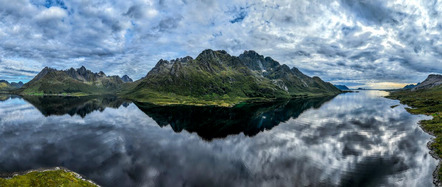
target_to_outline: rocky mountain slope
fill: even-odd
[[[427,78],[427,79],[423,81],[423,82],[416,86],[417,87],[412,88],[412,91],[415,91],[424,89],[428,89],[436,87],[440,85],[442,85],[442,75],[438,74],[430,74]]]
[[[125,93],[130,98],[143,101],[152,102],[164,101],[164,104],[170,103],[185,103],[185,100],[206,100],[210,101],[217,100],[236,102],[245,98],[288,98],[298,96],[333,95],[342,92],[330,83],[323,82],[319,77],[310,77],[305,75],[295,68],[290,69],[287,65],[283,65],[269,57],[265,57],[253,51],[246,51],[238,57],[229,55],[226,51],[214,51],[209,49],[204,51],[195,59],[190,56],[169,61],[165,60],[160,60],[152,70],[131,89]]]
[[[71,68],[67,70],[58,70],[46,67],[36,76],[29,82],[23,85],[23,87],[18,91],[23,94],[39,95],[44,94],[71,94],[75,93],[84,95],[109,93],[114,93],[121,88],[124,81],[118,76],[106,76],[104,72],[94,73],[82,66],[82,67],[77,69]]]

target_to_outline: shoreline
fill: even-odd
[[[263,103],[274,102],[282,100],[303,99],[311,98],[328,97],[334,97],[340,94],[351,93],[353,92],[343,92],[335,94],[314,94],[292,95],[291,97],[283,98],[262,98],[258,97],[252,98],[234,98],[229,100],[227,99],[220,99],[206,100],[202,98],[193,97],[185,96],[179,96],[177,100],[170,98],[151,97],[146,99],[142,98],[134,98],[122,95],[117,93],[113,94],[86,94],[82,93],[70,94],[22,94],[12,92],[8,93],[0,93],[1,94],[17,95],[22,97],[26,96],[33,97],[84,97],[101,97],[112,96],[127,100],[133,102],[143,103],[147,103],[160,106],[174,106],[178,105],[195,106],[206,106],[225,107],[229,108],[246,103]]]
[[[424,119],[417,122],[417,124],[422,130],[424,132],[432,136],[430,141],[427,142],[426,146],[429,150],[429,154],[438,161],[438,163],[432,175],[433,184],[438,187],[442,186],[441,176],[442,174],[442,168],[441,147],[440,140],[441,136],[440,125],[440,109],[437,103],[440,102],[440,90],[430,90],[423,92],[399,91],[389,91],[390,94],[383,97],[390,99],[399,101],[401,105],[403,105],[405,110],[410,114],[415,115],[423,115],[431,117],[431,119]],[[431,101],[436,104],[426,104]]]
[[[438,172],[441,168],[442,164],[442,160],[439,156],[435,151],[435,147],[434,149],[431,145],[434,143],[436,136],[435,134],[429,131],[427,131],[422,125],[424,124],[420,123],[424,120],[418,121],[418,126],[426,133],[432,136],[433,136],[430,141],[428,141],[426,145],[429,150],[429,154],[435,159],[438,160],[438,163],[435,169],[432,174],[433,176],[433,183],[434,185],[439,187],[442,186],[442,184],[439,178],[438,173]],[[421,114],[419,115],[423,115],[425,114]],[[412,114],[411,112],[410,114]],[[427,114],[426,116],[428,116]]]

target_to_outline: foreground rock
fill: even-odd
[[[0,186],[4,187],[27,186],[67,186],[96,187],[99,186],[90,181],[84,179],[78,174],[64,169],[56,168],[55,169],[47,170],[31,171],[21,175],[14,175],[9,178],[0,178]]]

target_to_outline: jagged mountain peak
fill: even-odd
[[[241,54],[239,55],[242,56],[246,56],[250,57],[265,58],[263,57],[265,56],[261,55],[255,51],[253,50],[246,50]]]
[[[206,49],[199,54],[196,59],[198,61],[208,61],[219,60],[219,58],[222,58],[226,56],[231,56],[224,50],[219,50],[215,51],[211,49]]]
[[[189,62],[193,60],[193,58],[189,56],[185,56],[187,57],[179,58],[174,59],[176,60],[172,60],[169,62],[173,63],[178,62],[185,63]]]
[[[123,77],[121,78],[123,82],[127,83],[128,82],[133,82],[133,80],[127,75],[123,75],[125,76],[121,76]]]
[[[264,72],[272,70],[280,65],[279,62],[276,61],[269,57],[263,57],[265,56],[259,54],[255,51],[251,50],[247,51],[244,51],[242,55],[241,53],[238,57],[246,66],[252,70]]]

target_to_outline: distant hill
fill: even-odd
[[[436,87],[440,85],[442,85],[442,75],[438,74],[430,74],[423,82],[416,86],[417,87],[412,88],[412,91],[415,91],[424,89],[428,89]]]
[[[343,85],[334,85],[334,86],[343,91],[351,90],[347,87],[348,86]]]
[[[46,67],[36,76],[29,82],[23,85],[23,87],[18,91],[22,94],[34,95],[51,94],[78,94],[82,95],[99,94],[105,94],[114,93],[121,88],[124,81],[118,76],[107,76],[102,72],[94,73],[82,66],[82,67],[77,69],[71,68],[67,70],[58,70]]]
[[[176,104],[193,102],[222,100],[222,102],[235,103],[245,98],[266,98],[270,99],[279,98],[288,98],[296,96],[333,95],[340,93],[341,91],[329,83],[323,81],[318,77],[310,77],[305,75],[296,68],[290,69],[287,65],[283,65],[269,57],[265,57],[253,51],[246,51],[237,57],[229,55],[226,51],[214,51],[209,49],[204,51],[195,59],[190,56],[169,61],[165,60],[160,60],[152,70],[142,79],[132,84],[133,87],[126,92],[126,96],[135,100],[158,103],[168,104],[172,103]]]
[[[22,87],[23,86],[23,82],[17,82],[19,83],[13,82],[9,83],[8,81],[4,80],[0,80],[0,91],[7,91],[17,89]]]
[[[410,84],[403,87],[402,89],[410,90],[414,88],[421,83],[416,83],[418,84]]]

